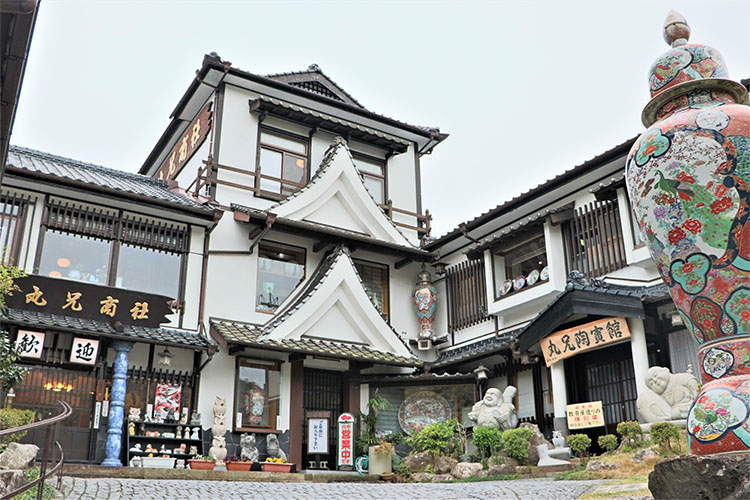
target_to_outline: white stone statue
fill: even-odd
[[[637,406],[640,413],[647,422],[652,423],[683,419],[687,418],[688,412],[698,393],[698,381],[689,368],[687,373],[672,374],[668,368],[655,366],[649,368],[645,378],[645,382],[648,389],[637,398]]]
[[[226,446],[226,438],[225,434],[227,429],[225,420],[226,406],[226,402],[225,398],[217,396],[214,403],[213,412],[214,416],[212,428],[212,445],[209,450],[209,455],[218,461],[223,461],[226,457],[227,453]]]
[[[286,453],[282,450],[279,443],[278,438],[275,434],[268,434],[266,438],[266,452],[269,457],[280,458],[284,461],[287,462],[287,457]]]
[[[502,431],[514,428],[518,425],[518,419],[515,408],[513,404],[513,399],[518,389],[512,386],[508,386],[502,394],[498,388],[491,388],[487,390],[483,399],[475,404],[468,416],[470,420],[474,421],[477,427],[497,428]]]
[[[252,434],[243,433],[240,438],[241,452],[241,459],[253,462],[257,462],[259,457],[259,452],[256,446],[256,437],[254,433]]]

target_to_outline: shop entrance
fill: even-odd
[[[335,469],[337,448],[336,433],[338,416],[343,412],[343,381],[341,372],[304,368],[304,377],[303,394],[304,428],[303,433],[302,468],[309,468],[310,462],[315,460],[315,455],[307,455],[308,445],[308,413],[317,412],[312,415],[319,415],[323,412],[330,412],[329,427],[329,454],[320,456],[321,461],[326,461],[329,469]]]
[[[36,420],[49,418],[61,412],[57,402],[63,399],[71,405],[73,413],[64,423],[58,436],[58,440],[64,450],[66,462],[87,461],[89,457],[97,380],[93,372],[79,371],[47,366],[29,366],[27,374],[22,384],[14,388],[16,396],[13,403],[13,408],[36,411]],[[30,430],[21,442],[35,444],[41,448],[44,444],[46,428]]]

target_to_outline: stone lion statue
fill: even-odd
[[[502,431],[514,428],[518,425],[518,419],[513,402],[517,389],[512,386],[508,386],[503,393],[498,388],[491,388],[487,390],[483,399],[475,404],[469,414],[469,419],[473,421],[477,427],[496,428]]]

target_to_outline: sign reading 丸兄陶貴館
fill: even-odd
[[[337,465],[340,470],[352,470],[354,465],[354,429],[355,417],[350,413],[342,413],[338,420],[338,452]]]
[[[173,299],[164,296],[64,279],[35,275],[29,275],[13,281],[20,288],[6,298],[6,306],[11,309],[26,310],[113,323],[119,321],[121,324],[157,328],[162,323],[168,322],[166,315],[174,313],[168,303]]]
[[[547,367],[561,360],[589,350],[630,338],[631,334],[626,320],[622,317],[610,317],[563,330],[552,334],[540,341],[540,345]]]
[[[167,156],[155,175],[156,178],[167,180],[174,179],[197,150],[202,145],[211,129],[213,116],[212,109],[213,102],[209,101],[187,128],[183,134]]]
[[[321,454],[329,454],[329,439],[328,435],[329,423],[329,418],[308,418],[308,455]]]
[[[566,408],[567,421],[569,429],[576,429],[605,426],[601,401],[590,402],[567,405]]]

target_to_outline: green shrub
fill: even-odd
[[[382,441],[396,445],[404,444],[405,442],[404,434],[400,432],[393,432],[393,433],[385,435],[382,440]]]
[[[607,452],[611,452],[615,450],[618,445],[618,441],[616,435],[608,434],[603,436],[599,436],[598,441],[599,446]]]
[[[642,430],[639,423],[636,421],[626,421],[618,423],[616,430],[621,437],[622,441],[626,441],[625,450],[631,450],[640,446],[643,442]]]
[[[437,422],[429,425],[420,430],[406,440],[407,445],[416,452],[431,452],[433,456],[442,454],[447,456],[458,448],[458,423],[456,419],[451,419],[441,422]]]
[[[680,430],[678,426],[669,422],[662,422],[660,423],[654,423],[650,429],[650,435],[653,442],[659,445],[660,448],[663,453],[672,453],[672,442],[676,443],[678,450],[681,451],[680,442]]]
[[[572,434],[568,436],[567,442],[570,447],[578,456],[583,458],[587,456],[588,452],[587,451],[590,446],[592,441],[588,435],[584,434]]]
[[[32,410],[24,410],[8,408],[0,409],[0,430],[4,430],[29,424],[35,421],[36,412]],[[0,440],[0,448],[3,448],[12,442],[17,442],[25,436],[26,431],[19,432],[4,436]]]
[[[493,429],[482,427],[476,427],[473,432],[473,442],[480,454],[482,458],[486,458],[492,455],[497,450],[501,448],[503,443],[502,438],[502,432],[498,429]]]
[[[506,430],[502,434],[502,441],[503,447],[509,456],[516,459],[523,465],[527,464],[528,460],[528,446],[534,434],[532,430],[524,428]]]
[[[52,486],[57,480],[56,476],[53,476],[45,481],[42,492],[42,500],[53,500],[57,495],[57,490]],[[16,497],[17,500],[35,500],[36,498],[38,485]],[[30,481],[36,480],[40,475],[40,470],[37,468],[26,471],[25,474],[26,478]]]

